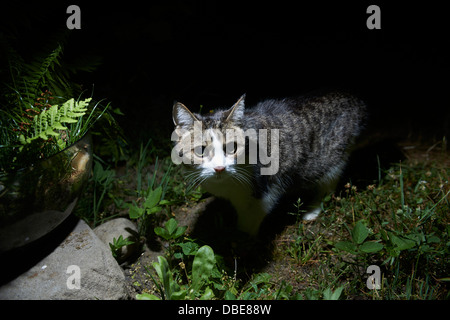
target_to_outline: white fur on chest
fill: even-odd
[[[237,224],[239,230],[246,232],[252,235],[256,235],[258,233],[259,227],[268,212],[264,199],[257,199],[252,196],[252,192],[247,188],[234,181],[232,178],[228,177],[224,179],[219,178],[217,179],[209,179],[202,184],[205,190],[216,196],[229,200],[237,212],[238,218]]]

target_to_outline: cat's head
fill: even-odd
[[[175,129],[172,140],[177,142],[172,152],[172,160],[184,163],[190,172],[192,181],[198,184],[210,178],[229,179],[227,178],[243,179],[239,173],[244,169],[238,165],[243,163],[242,157],[245,157],[245,138],[240,137],[241,125],[244,118],[245,104],[245,94],[228,110],[218,110],[214,112],[203,115],[193,113],[184,105],[178,102],[174,103],[173,110],[173,120],[175,125]]]
[[[245,105],[245,93],[239,99],[229,110],[219,110],[205,115],[195,114],[190,111],[185,105],[179,102],[175,102],[173,106],[173,112],[172,117],[176,128],[182,128],[189,129],[193,127],[195,121],[204,122],[205,128],[218,128],[235,126],[239,126],[244,117]]]

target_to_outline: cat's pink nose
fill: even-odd
[[[225,170],[225,167],[223,166],[216,166],[218,167],[214,167],[214,170],[218,173],[219,173]]]

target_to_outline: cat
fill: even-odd
[[[245,107],[245,94],[230,108],[202,115],[193,113],[181,103],[175,102],[173,106],[173,119],[175,130],[171,140],[178,142],[172,151],[172,160],[177,163],[183,162],[187,168],[186,179],[191,186],[200,184],[208,192],[215,196],[229,200],[237,212],[237,225],[238,229],[254,236],[258,234],[261,224],[266,217],[277,210],[285,199],[301,199],[308,211],[302,215],[304,220],[313,220],[319,215],[323,196],[328,192],[332,192],[345,166],[350,147],[362,130],[366,114],[366,106],[361,100],[348,94],[334,92],[321,95],[313,95],[280,99],[270,99],[260,102],[252,108]],[[235,134],[233,139],[230,132]]]

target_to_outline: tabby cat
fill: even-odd
[[[357,98],[347,94],[334,92],[322,95],[312,95],[293,98],[271,99],[260,102],[252,108],[245,108],[245,94],[229,109],[221,110],[202,115],[193,113],[181,103],[176,102],[173,107],[173,118],[175,129],[172,140],[177,142],[172,152],[172,160],[177,163],[184,163],[187,169],[186,178],[191,187],[201,184],[205,190],[214,195],[229,200],[236,210],[238,215],[237,224],[239,229],[252,235],[257,235],[262,222],[267,215],[275,212],[287,194],[302,199],[307,209],[302,219],[313,220],[320,214],[321,201],[325,193],[332,191],[345,166],[351,144],[360,133],[365,115],[365,104]]]

